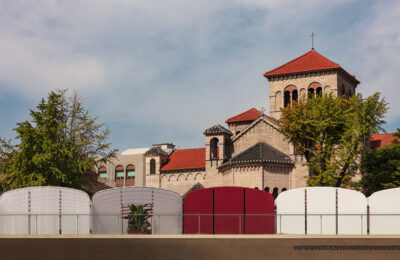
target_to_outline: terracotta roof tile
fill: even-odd
[[[375,149],[374,150],[380,147],[383,147],[387,145],[391,144],[396,137],[392,134],[394,133],[386,133],[382,134],[374,134],[370,136],[370,145],[371,149]],[[399,140],[400,142],[400,139],[398,139]]]
[[[341,69],[340,65],[328,59],[320,54],[314,50],[310,50],[310,51],[293,60],[290,61],[279,67],[265,73],[264,76],[267,77],[279,75],[294,74],[302,72],[306,72],[315,71],[335,69],[340,70],[355,80],[358,85],[359,81],[355,77],[351,75],[342,68]]]
[[[261,113],[260,111],[254,108],[252,108],[242,113],[230,118],[225,121],[227,123],[232,123],[249,121],[253,121],[260,117]]]
[[[205,157],[206,159],[205,152],[206,154],[205,148],[197,148],[195,149],[178,149],[169,157],[169,161],[161,169],[161,171],[188,170],[189,169],[205,169]]]
[[[253,121],[259,118],[261,114],[261,111],[260,111],[255,108],[252,108],[242,113],[228,119],[225,122],[229,124],[231,123],[235,123],[244,122]],[[275,123],[279,124],[279,122],[275,119],[269,116],[265,115],[268,118],[275,122]]]

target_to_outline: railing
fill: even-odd
[[[152,234],[279,234],[362,234],[400,234],[400,214],[324,214],[319,214],[193,214],[153,214],[151,218],[151,226],[148,231]],[[15,214],[0,214],[0,234],[119,234],[127,234],[128,220],[123,218],[124,215],[110,213],[84,214]]]

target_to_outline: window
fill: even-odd
[[[312,82],[308,87],[308,98],[312,98],[316,96],[319,97],[323,96],[322,95],[322,88],[321,84],[317,82]]]
[[[129,165],[128,165],[126,169],[127,173],[127,179],[135,179],[135,166],[131,164]]]
[[[316,96],[318,97],[322,97],[322,87],[318,87],[316,90]]]
[[[269,187],[265,187],[264,190],[264,191],[269,192],[270,190],[270,188]]]
[[[282,192],[287,191],[287,188],[282,188]]]
[[[116,180],[123,180],[124,178],[124,170],[123,166],[120,165],[116,167],[115,170],[115,176]]]
[[[151,159],[150,162],[150,174],[155,174],[156,172],[156,164],[155,159]]]
[[[286,107],[293,101],[297,101],[298,99],[298,92],[296,86],[292,85],[290,85],[286,87],[284,93],[284,107]]]
[[[218,138],[212,138],[210,142],[210,159],[218,159],[218,142],[219,142]]]
[[[107,177],[107,171],[105,167],[100,167],[98,171],[99,174],[99,178],[104,179],[108,178]]]
[[[278,194],[278,188],[276,187],[274,187],[272,195],[274,198],[275,200],[277,198]]]

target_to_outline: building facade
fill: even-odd
[[[306,178],[309,173],[305,158],[301,154],[296,154],[294,148],[280,131],[280,125],[278,121],[281,115],[281,108],[289,106],[293,100],[325,94],[331,94],[335,96],[350,96],[355,94],[359,81],[337,64],[324,57],[313,49],[303,55],[279,67],[264,74],[269,83],[269,98],[270,112],[268,116],[262,111],[252,108],[225,121],[227,127],[218,124],[204,130],[205,146],[201,148],[191,149],[176,149],[171,143],[169,146],[155,145],[139,156],[135,165],[135,185],[161,188],[175,191],[183,195],[191,190],[205,187],[228,186],[238,186],[262,189],[271,192],[275,197],[282,191],[306,186]],[[109,185],[125,185],[132,182],[121,182],[118,176],[122,176],[122,169],[127,174],[130,157],[120,156],[112,164],[107,180]]]

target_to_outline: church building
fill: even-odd
[[[135,186],[145,186],[161,188],[175,191],[183,195],[189,191],[205,187],[226,186],[237,186],[255,188],[270,191],[275,197],[282,191],[306,186],[306,178],[309,173],[305,158],[301,154],[296,154],[293,145],[288,142],[280,131],[281,126],[277,120],[281,117],[281,108],[290,106],[292,100],[297,100],[302,96],[308,98],[314,95],[327,94],[331,93],[335,96],[351,96],[355,94],[357,85],[361,83],[338,64],[326,58],[313,49],[293,60],[264,74],[269,83],[269,115],[254,108],[226,119],[226,127],[219,124],[210,127],[203,132],[205,139],[205,147],[190,149],[173,149],[165,150],[161,145],[155,145],[143,154],[143,171],[135,173],[141,175],[140,183],[136,182]],[[110,177],[115,178],[111,172]]]

